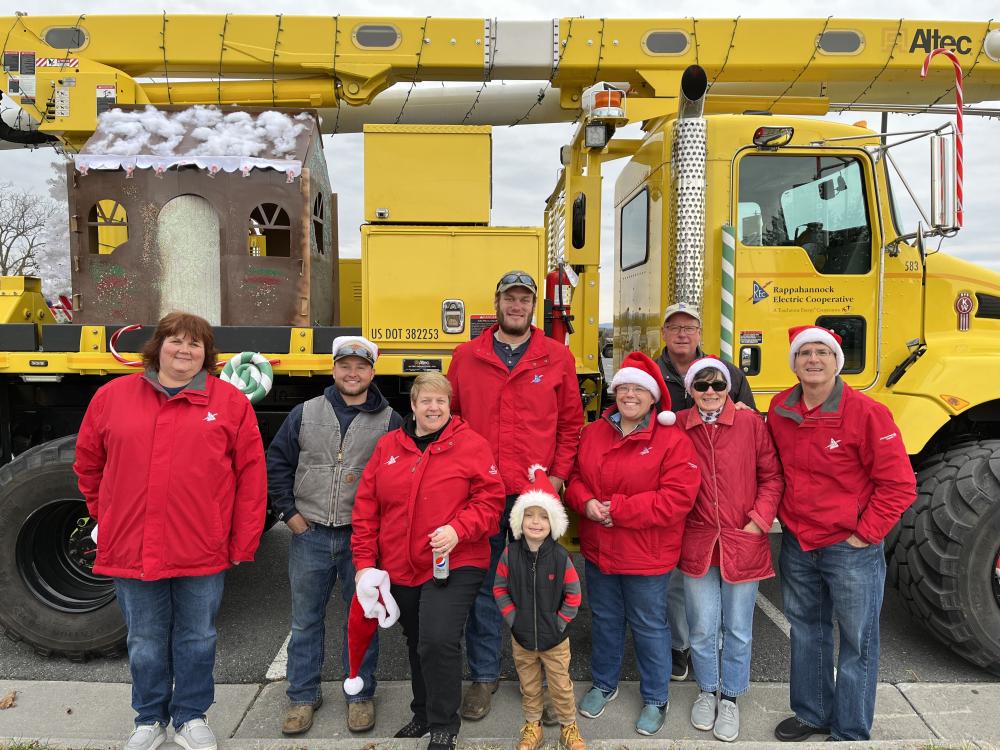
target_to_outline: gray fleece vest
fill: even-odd
[[[299,436],[300,453],[293,486],[296,510],[307,520],[327,526],[350,526],[354,501],[359,480],[378,440],[387,432],[393,410],[388,405],[377,413],[359,411],[350,424],[342,441],[339,421],[331,404],[325,396],[318,396],[304,403]]]

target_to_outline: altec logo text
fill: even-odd
[[[957,37],[946,34],[942,35],[939,29],[932,28],[916,29],[908,52],[912,53],[919,49],[929,53],[939,47],[954,51],[962,55],[969,55],[972,50],[972,41],[971,37],[964,35]]]

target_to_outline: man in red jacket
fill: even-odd
[[[531,324],[537,299],[537,286],[530,273],[512,270],[501,277],[495,290],[496,325],[456,349],[447,375],[453,386],[452,413],[459,415],[477,432],[485,437],[494,453],[506,493],[506,504],[499,533],[491,539],[491,564],[466,624],[466,650],[472,684],[463,696],[462,717],[475,721],[488,715],[499,680],[502,618],[493,597],[492,590],[497,563],[507,541],[509,510],[528,477],[528,468],[535,463],[545,467],[558,493],[573,464],[584,417],[574,359],[565,345],[550,338]]]
[[[814,325],[790,329],[790,365],[800,384],[775,396],[770,405],[768,423],[784,468],[785,491],[778,515],[784,529],[779,565],[785,611],[791,626],[790,706],[795,715],[779,723],[774,734],[780,741],[798,741],[820,732],[835,740],[869,740],[873,721],[879,658],[879,621],[885,578],[883,539],[916,497],[915,477],[898,428],[886,407],[845,384],[839,375],[845,363],[839,335]],[[833,658],[833,619],[839,623],[840,645],[836,677]]]

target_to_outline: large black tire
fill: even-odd
[[[0,628],[13,640],[23,640],[43,655],[63,655],[78,661],[95,655],[112,656],[121,653],[127,632],[110,579],[91,573],[95,547],[89,536],[93,525],[78,489],[73,467],[76,436],[68,436],[31,448],[0,469]]]
[[[1000,439],[963,442],[924,461],[917,474],[918,492],[916,501],[887,539],[888,579],[900,592],[910,613],[923,622],[937,638],[965,659],[1000,676],[1000,583],[996,569],[1000,552]]]

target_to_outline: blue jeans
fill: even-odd
[[[874,714],[880,648],[879,619],[883,598],[886,568],[882,543],[858,549],[843,542],[808,552],[803,551],[794,536],[786,531],[783,535],[779,565],[785,614],[791,625],[790,704],[795,715],[804,723],[817,728],[829,727],[833,737],[840,740],[869,740]],[[839,657],[835,679],[833,657],[833,619],[839,623]]]
[[[669,699],[669,683],[672,664],[670,627],[667,616],[667,591],[671,574],[651,575],[604,575],[591,561],[585,560],[585,571],[588,597],[592,613],[592,653],[591,664],[593,684],[607,695],[618,687],[624,652],[626,623],[631,629],[640,678],[640,694],[645,705],[665,706]]]
[[[690,628],[692,665],[700,691],[712,693],[720,690],[726,696],[735,697],[745,694],[749,688],[753,616],[758,586],[758,581],[730,584],[721,579],[719,566],[711,566],[702,578],[684,577],[687,616]],[[721,680],[720,675],[720,638],[721,642]]]
[[[221,572],[214,575],[170,578],[152,581],[124,578],[114,578],[117,596],[128,630],[127,643],[132,684],[132,706],[136,713],[135,725],[169,724],[172,716],[175,729],[194,718],[203,718],[214,701],[214,669],[216,641],[215,621],[222,598],[225,574]]]
[[[505,509],[500,521],[500,531],[490,539],[491,556],[489,566],[465,624],[466,653],[469,669],[469,674],[471,682],[491,683],[499,680],[500,670],[503,620],[493,595],[493,588],[498,561],[506,545],[509,527],[509,513],[517,495],[507,495]]]
[[[684,651],[691,647],[689,627],[686,615],[685,586],[685,576],[678,568],[672,572],[668,590],[667,603],[672,642],[672,649],[676,651]]]
[[[289,550],[289,575],[292,603],[292,629],[288,649],[287,676],[289,684],[286,694],[292,704],[314,704],[321,698],[321,674],[325,656],[325,622],[327,605],[336,581],[340,578],[342,600],[349,606],[355,591],[355,574],[350,543],[352,531],[351,526],[331,527],[314,524],[308,530],[291,538]],[[377,630],[362,661],[359,673],[365,685],[359,695],[345,696],[348,702],[366,701],[373,697],[376,687],[375,671],[378,657],[378,634]],[[347,632],[347,617],[345,613],[343,620],[342,664],[345,675],[349,674],[349,656]]]

